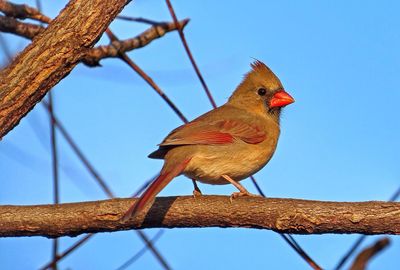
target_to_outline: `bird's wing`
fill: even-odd
[[[205,145],[220,144],[228,144],[234,142],[235,138],[250,144],[256,144],[264,141],[266,137],[266,133],[259,127],[257,125],[249,124],[239,120],[222,120],[211,122],[196,121],[195,120],[172,131],[159,146],[188,145],[201,144]]]

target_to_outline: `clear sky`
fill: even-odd
[[[287,91],[297,100],[285,109],[281,123],[282,133],[275,156],[256,177],[267,196],[276,197],[342,201],[387,200],[400,184],[400,126],[399,115],[400,25],[398,1],[191,1],[175,1],[173,3],[179,17],[192,19],[184,31],[190,46],[209,87],[219,105],[223,104],[248,70],[253,57],[264,61],[280,78]],[[101,68],[90,68],[80,65],[53,90],[57,115],[88,157],[119,197],[127,197],[160,170],[162,161],[147,159],[148,155],[170,130],[181,124],[180,120],[152,89],[123,63],[116,60],[104,60]],[[274,231],[211,228],[207,229],[168,229],[156,244],[174,269],[310,269]],[[48,118],[42,106],[38,105],[21,123],[0,142],[0,204],[39,204],[52,202],[51,167]],[[190,120],[212,108],[185,54],[177,33],[171,33],[145,47],[129,54],[159,85]],[[133,232],[101,233],[61,263],[61,269],[114,269],[142,247],[142,242]],[[61,170],[61,202],[67,202],[102,199],[106,198],[63,139],[59,136]],[[36,269],[50,259],[51,241],[43,238],[0,238],[0,261],[3,269]],[[306,251],[323,267],[331,269],[358,236],[354,235],[294,236]],[[170,16],[164,1],[138,0],[130,3],[122,14],[169,22]],[[399,269],[400,238],[391,236],[392,245],[372,261],[369,269]],[[149,26],[136,23],[117,21],[111,28],[121,38],[132,37]],[[192,193],[191,181],[181,176],[172,182],[160,195],[188,195]],[[159,265],[148,251],[130,269],[160,269]],[[204,194],[232,194],[233,186],[201,186]],[[44,12],[54,17],[66,2],[43,2]],[[4,34],[12,51],[18,52],[27,41]],[[63,250],[78,239],[62,238],[61,245]],[[256,192],[251,182],[247,179],[243,183],[250,191]],[[150,235],[155,235],[158,230],[145,230]],[[377,237],[370,237],[366,243],[372,243]]]

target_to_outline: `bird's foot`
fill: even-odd
[[[194,189],[193,192],[193,196],[194,198],[198,198],[202,196],[202,194],[200,190],[198,189]]]
[[[222,175],[222,177],[235,186],[239,191],[240,192],[234,192],[230,197],[231,204],[233,200],[234,199],[238,197],[249,196],[253,197],[257,197],[260,195],[256,195],[249,192],[238,182],[234,180],[230,177],[227,175]]]
[[[194,187],[193,194],[194,198],[202,196],[202,193],[197,184],[195,179],[192,179],[192,180]]]
[[[246,190],[245,191],[233,192],[230,197],[231,204],[233,201],[233,199],[235,199],[239,197],[249,196],[250,197],[260,197],[260,195],[254,194],[251,193]]]

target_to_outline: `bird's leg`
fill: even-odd
[[[240,191],[238,192],[231,193],[233,194],[231,195],[230,199],[232,203],[232,199],[243,196],[259,196],[254,194],[253,194],[247,191],[245,187],[244,187],[238,182],[234,180],[230,177],[227,175],[223,175],[221,176],[233,185]]]
[[[199,188],[195,179],[192,179],[193,184],[194,186],[193,195],[195,198],[201,196],[202,196],[201,190]]]

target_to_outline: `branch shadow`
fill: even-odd
[[[156,198],[154,202],[146,214],[144,219],[142,223],[143,227],[150,228],[164,227],[169,227],[168,224],[163,223],[165,216],[171,207],[173,203],[177,200],[178,197],[174,196],[175,197],[160,197]]]

